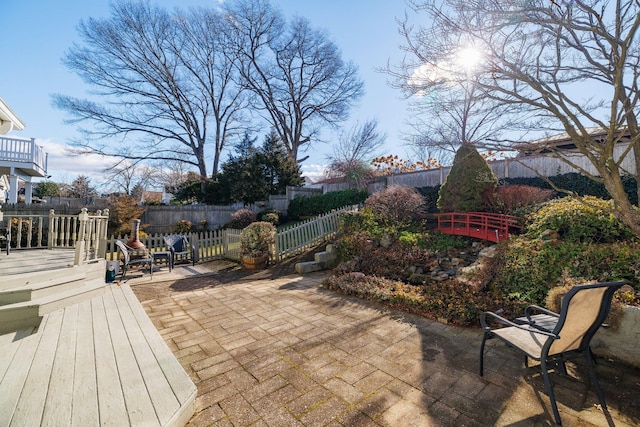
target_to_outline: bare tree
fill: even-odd
[[[374,171],[370,164],[371,161],[380,154],[379,151],[384,145],[388,135],[379,132],[377,120],[368,120],[362,124],[358,123],[354,124],[348,131],[340,133],[338,143],[333,146],[333,154],[326,157],[329,162],[324,174],[328,178],[345,178],[351,187],[360,188],[366,185],[366,181],[370,178],[374,176]]]
[[[405,56],[399,65],[388,65],[383,71],[395,78],[391,85],[403,91],[409,102],[410,113],[407,123],[412,130],[406,137],[409,147],[424,147],[442,160],[451,159],[458,148],[464,144],[472,144],[481,150],[489,137],[494,138],[506,130],[518,126],[520,109],[516,106],[503,104],[487,96],[479,89],[480,81],[487,77],[476,70],[481,53],[470,45],[464,33],[447,32],[446,26],[436,21],[428,28],[414,26],[407,15],[399,23],[399,31],[406,43],[403,47]],[[418,4],[412,3],[417,11],[422,10]]]
[[[317,137],[320,125],[334,125],[346,119],[351,106],[363,93],[363,84],[358,75],[357,67],[352,63],[343,61],[338,48],[325,33],[312,27],[306,19],[296,17],[287,23],[283,17],[267,0],[241,0],[226,7],[226,13],[232,32],[229,39],[235,41],[238,58],[238,67],[243,83],[253,94],[253,105],[266,121],[273,127],[284,144],[290,157],[297,162],[300,149],[305,148]]]
[[[110,185],[124,194],[131,195],[135,186],[139,186],[145,189],[156,184],[159,181],[160,173],[158,169],[140,163],[136,163],[129,160],[122,160],[117,162],[105,170],[105,184]]]
[[[134,161],[147,160],[180,161],[196,166],[203,179],[207,176],[205,146],[208,142],[208,125],[211,120],[215,124],[214,141],[215,149],[213,169],[215,173],[221,152],[242,107],[239,91],[228,83],[233,70],[223,47],[228,45],[217,37],[221,21],[214,11],[170,14],[146,1],[134,2],[125,0],[112,4],[110,19],[89,19],[80,23],[79,32],[84,44],[76,44],[66,53],[63,62],[94,88],[97,101],[86,100],[58,94],[54,96],[54,104],[71,115],[70,124],[82,123],[83,138],[73,142],[75,153],[91,153],[114,156]]]
[[[562,1],[534,0],[523,2],[507,2],[500,0],[416,0],[411,2],[416,13],[426,13],[433,25],[422,29],[407,50],[418,58],[435,58],[436,51],[450,52],[463,46],[449,44],[449,37],[454,36],[482,52],[482,59],[477,66],[474,87],[482,97],[527,110],[530,115],[525,124],[529,130],[551,132],[565,131],[577,151],[589,161],[597,173],[593,173],[575,163],[575,151],[562,150],[550,144],[544,147],[550,154],[562,160],[593,180],[603,183],[614,201],[616,216],[640,235],[640,212],[633,207],[623,187],[622,178],[625,174],[637,175],[637,170],[626,170],[621,166],[624,159],[631,156],[640,165],[640,133],[636,117],[639,109],[640,51],[637,32],[640,25],[640,2],[615,0],[607,1],[585,0]],[[504,147],[512,147],[517,138],[495,138],[494,144]]]

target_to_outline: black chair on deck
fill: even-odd
[[[171,252],[170,268],[172,268],[176,261],[185,260],[190,260],[193,266],[198,260],[197,252],[194,245],[190,244],[186,236],[182,235],[174,234],[170,235],[164,236],[164,240],[167,250]]]
[[[549,375],[549,368],[556,365],[562,373],[566,373],[565,361],[583,355],[594,388],[603,409],[606,409],[606,404],[595,374],[594,359],[590,347],[590,341],[607,317],[614,293],[627,282],[621,281],[574,286],[563,298],[559,314],[534,306],[527,307],[524,318],[517,319],[523,325],[510,321],[492,312],[486,312],[481,315],[480,320],[484,333],[480,350],[479,375],[483,376],[484,352],[486,339],[498,338],[511,347],[521,351],[525,354],[525,368],[529,357],[540,362],[546,390],[550,399],[556,424],[562,424]],[[487,322],[489,318],[507,326],[492,330]],[[534,310],[543,312],[543,314],[531,314]]]

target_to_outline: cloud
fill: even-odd
[[[40,145],[47,154],[47,174],[51,176],[51,180],[57,182],[63,182],[69,179],[73,179],[79,175],[87,175],[95,181],[103,181],[103,171],[108,162],[103,156],[93,155],[73,155],[68,152],[69,146],[57,143],[47,139],[36,139],[36,144]]]

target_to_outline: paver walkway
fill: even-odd
[[[524,369],[519,355],[493,340],[488,343],[485,378],[476,374],[481,333],[479,328],[461,328],[442,324],[419,317],[385,309],[378,305],[334,293],[321,288],[322,274],[302,277],[292,276],[269,280],[250,280],[219,285],[209,277],[199,290],[180,291],[185,286],[176,286],[169,296],[143,302],[146,311],[198,388],[195,414],[189,426],[492,426],[551,425],[550,405],[537,368]],[[602,360],[596,369],[610,409],[608,416],[596,407],[597,399],[589,385],[583,365],[569,364],[570,373],[583,381],[552,375],[564,426],[631,426],[640,424],[640,372]]]

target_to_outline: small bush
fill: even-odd
[[[182,234],[188,233],[192,231],[193,227],[193,225],[191,221],[187,220],[178,220],[173,226],[173,230],[175,233]]]
[[[257,220],[256,214],[250,209],[243,208],[236,211],[232,214],[231,219],[225,226],[225,228],[242,229],[246,227]]]
[[[258,257],[269,254],[275,242],[276,229],[274,225],[268,222],[258,221],[250,224],[241,231],[240,238],[241,251],[242,255],[254,257]]]
[[[425,201],[421,194],[414,188],[395,185],[375,193],[365,200],[365,206],[387,223],[403,223],[418,222],[424,219],[426,211]]]
[[[493,212],[511,215],[516,215],[524,209],[538,205],[552,199],[554,191],[525,185],[509,185],[498,187],[495,191],[492,196],[488,201],[488,205]]]
[[[272,223],[274,225],[278,225],[280,221],[280,214],[278,211],[274,210],[267,210],[269,211],[264,211],[259,213],[258,216],[258,221],[264,221]]]
[[[631,230],[615,218],[613,202],[604,200],[591,196],[583,197],[567,197],[550,201],[546,203],[537,211],[531,214],[528,219],[527,235],[532,238],[537,238],[544,232],[548,230],[555,232],[565,241],[576,242],[609,243],[630,238],[634,235]]]

